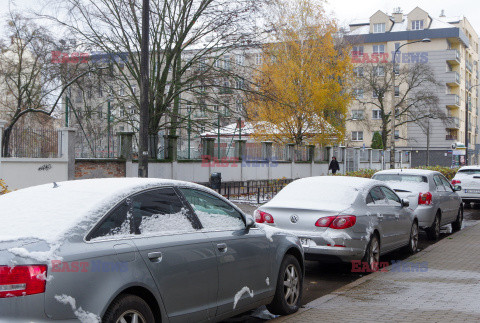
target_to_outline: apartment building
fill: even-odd
[[[478,89],[475,85],[479,84],[479,39],[477,33],[465,17],[448,18],[443,13],[437,18],[418,7],[406,14],[398,9],[391,15],[379,10],[367,20],[352,23],[347,37],[354,41],[354,55],[375,54],[391,62],[395,51],[401,46],[396,62],[401,70],[403,65],[419,63],[430,65],[439,84],[435,90],[438,96],[438,108],[448,119],[425,119],[418,123],[405,123],[397,127],[395,133],[397,150],[409,151],[412,161],[412,166],[424,165],[426,160],[427,142],[429,142],[430,158],[431,163],[448,166],[452,165],[452,144],[465,143],[465,134],[468,133],[468,144],[469,154],[473,159],[478,146]],[[380,130],[380,111],[373,104],[363,105],[355,100],[349,108],[350,117],[347,122],[347,132],[346,145],[356,147],[370,147],[374,133]],[[428,38],[429,42],[418,42],[402,46],[407,43]],[[395,87],[396,96],[406,89]],[[391,97],[391,91],[386,96],[387,104]],[[356,95],[376,95],[369,93],[356,93]],[[429,126],[425,132],[425,124]],[[466,117],[468,122],[466,127]]]

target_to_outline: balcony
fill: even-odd
[[[458,140],[458,136],[457,135],[447,134],[446,136],[446,140],[456,140],[454,141]]]
[[[459,65],[460,63],[460,52],[456,49],[450,49],[446,51],[446,59],[449,64],[454,65]]]
[[[460,84],[460,76],[458,72],[455,71],[451,71],[446,73],[447,77],[446,78],[446,84],[450,86],[459,86]]]
[[[447,94],[446,106],[450,108],[459,108],[460,106],[460,97],[456,94]]]
[[[451,129],[459,129],[460,127],[460,121],[458,117],[449,117],[449,118],[446,123],[446,128]]]

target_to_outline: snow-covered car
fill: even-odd
[[[462,199],[466,203],[472,203],[470,202],[480,203],[480,166],[476,165],[474,166],[465,166],[460,168],[452,180],[451,184],[460,188],[457,192]]]
[[[311,260],[348,262],[353,261],[362,261],[372,269],[378,264],[380,256],[396,249],[404,247],[412,253],[416,252],[418,239],[418,224],[417,219],[408,207],[408,200],[401,200],[394,191],[382,182],[363,178],[336,176],[320,176],[304,178],[294,181],[281,190],[275,197],[254,212],[256,222],[263,223],[285,230],[298,236],[304,248],[305,258]]]
[[[452,228],[455,232],[461,229],[463,220],[463,207],[461,198],[457,193],[460,187],[453,187],[444,175],[436,171],[417,169],[394,169],[376,172],[372,178],[387,183],[400,197],[408,199],[412,208],[419,221],[419,227],[425,230],[429,239],[434,240],[439,238],[441,225],[442,226],[452,223]]]
[[[192,322],[219,321],[265,304],[273,314],[289,314],[298,310],[301,298],[304,271],[303,252],[299,239],[292,235],[263,229],[231,203],[210,189],[190,183],[170,180],[123,178],[70,181],[32,187],[0,196],[0,322],[79,322],[173,322]]]

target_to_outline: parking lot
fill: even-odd
[[[306,304],[318,298],[328,294],[364,276],[366,273],[355,273],[351,271],[351,265],[347,264],[343,264],[333,265],[310,261],[306,261],[306,269],[303,293],[302,304]],[[261,308],[254,312],[246,314],[240,317],[235,317],[225,322],[262,322],[273,318],[265,308]],[[472,207],[466,207],[464,213],[464,220],[463,227],[471,226],[477,224],[480,220],[480,205],[475,205]],[[396,251],[382,257],[380,261],[387,261],[389,262],[403,260],[409,256],[401,251]],[[427,241],[426,234],[420,230],[419,243],[418,247],[421,251],[436,242]],[[245,213],[252,214],[255,209],[255,205],[243,204],[237,204]],[[442,228],[440,240],[447,238],[451,232],[450,225]]]

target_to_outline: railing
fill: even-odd
[[[446,140],[458,140],[458,136],[456,135],[446,135]]]
[[[8,153],[5,157],[30,158],[57,158],[59,150],[59,134],[58,130],[52,129],[29,129],[13,128],[9,138]]]
[[[458,117],[449,117],[449,120],[447,122],[447,127],[450,128],[460,128],[460,121]]]

